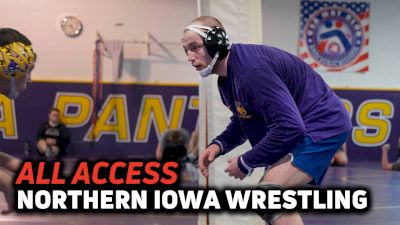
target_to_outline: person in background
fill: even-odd
[[[159,143],[156,150],[156,159],[163,162],[168,161],[179,161],[186,156],[189,140],[189,132],[184,129],[168,129],[163,133]]]
[[[48,116],[49,120],[40,126],[37,135],[37,146],[39,155],[44,156],[49,159],[56,157],[61,157],[66,155],[66,149],[70,141],[70,137],[68,129],[61,123],[59,116],[59,110],[56,108],[52,108]]]
[[[347,166],[348,164],[347,147],[346,143],[344,143],[339,149],[334,156],[332,160],[332,166]]]
[[[398,159],[394,162],[390,163],[388,157],[388,153],[390,150],[391,146],[390,144],[386,144],[382,146],[381,151],[382,149],[381,163],[382,169],[385,170],[400,171],[400,139],[399,137],[398,144],[398,155],[399,155]]]
[[[189,132],[185,129],[180,128],[178,129],[168,129],[163,133],[159,143],[156,150],[156,160],[163,162],[172,161],[179,162],[181,166],[181,183],[190,186],[196,186],[198,179],[197,159],[198,157],[198,129],[195,129],[189,138]]]
[[[186,172],[184,175],[183,180],[189,182],[192,187],[194,186],[198,186],[199,177],[198,168],[199,142],[199,130],[197,126],[196,128],[192,133],[190,138],[187,156],[183,159],[183,164]]]
[[[190,158],[197,161],[199,150],[199,130],[197,126],[196,128],[192,133],[189,142],[188,154],[187,154],[189,158]],[[197,166],[197,163],[196,164]]]

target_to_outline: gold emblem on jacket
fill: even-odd
[[[240,118],[247,119],[252,118],[250,117],[252,116],[247,114],[247,110],[243,107],[241,103],[237,101],[235,101],[236,110],[238,113]]]

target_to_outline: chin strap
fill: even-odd
[[[15,76],[13,74],[10,78],[10,84],[11,82],[10,91],[7,95],[8,98],[12,99],[16,99],[18,97],[19,93],[17,89],[16,84]]]
[[[210,64],[204,69],[199,72],[200,76],[202,77],[206,77],[210,75],[211,73],[212,75],[212,71],[217,61],[219,56],[219,52],[217,52],[214,57]]]

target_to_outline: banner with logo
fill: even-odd
[[[301,1],[300,14],[300,31],[298,53],[299,57],[317,70],[328,71],[358,72],[363,73],[369,70],[368,58],[369,34],[369,18],[370,6],[369,2],[349,2],[327,1],[313,1],[306,0]]]

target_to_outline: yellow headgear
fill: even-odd
[[[20,42],[15,42],[0,48],[0,76],[8,80],[13,76],[17,78],[21,77],[25,75],[27,71],[31,70],[34,64],[36,59],[36,55],[31,47],[24,44]]]

